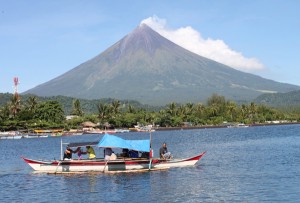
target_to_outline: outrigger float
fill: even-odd
[[[116,148],[133,150],[141,152],[145,152],[150,155],[148,158],[135,158],[119,157],[114,160],[105,160],[104,158],[75,160],[62,160],[62,148],[63,142],[61,145],[61,160],[55,160],[43,161],[30,159],[23,157],[24,161],[29,164],[30,167],[37,172],[52,173],[73,173],[96,172],[135,172],[153,170],[161,170],[168,169],[174,167],[181,167],[192,166],[196,164],[202,157],[205,153],[204,151],[200,154],[189,158],[183,159],[174,159],[166,160],[158,158],[151,158],[151,150],[150,146],[151,134],[150,135],[150,140],[125,140],[119,137],[109,134],[105,134],[102,139],[98,142],[70,143],[68,143],[70,147],[74,147],[95,146],[102,148]]]

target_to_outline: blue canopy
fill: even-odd
[[[98,144],[97,146],[99,147],[106,148],[124,148],[126,149],[139,151],[146,152],[150,152],[150,140],[125,140],[119,137],[113,135],[107,134],[105,134]]]

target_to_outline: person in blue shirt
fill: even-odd
[[[139,152],[134,150],[130,150],[129,153],[129,157],[132,158],[139,158]]]

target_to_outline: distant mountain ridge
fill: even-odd
[[[203,102],[214,93],[224,96],[229,99],[247,101],[252,100],[264,92],[287,92],[300,89],[299,86],[281,83],[270,80],[251,74],[239,71],[214,61],[195,54],[179,46],[163,37],[146,25],[142,24],[126,36],[102,53],[60,76],[27,91],[25,93],[35,94],[41,96],[48,96],[61,95],[79,98],[93,99],[108,98],[113,98],[121,100],[135,100],[145,104],[156,105],[160,106],[172,102],[184,103],[191,102]]]
[[[300,91],[290,91],[292,92],[283,93],[265,94],[263,94],[257,97],[254,101],[256,103],[267,104],[265,105],[277,107],[282,106],[300,106]]]

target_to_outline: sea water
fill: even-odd
[[[207,151],[206,155],[194,167],[174,168],[167,170],[136,173],[102,174],[88,174],[54,175],[33,173],[32,169],[19,157],[23,156],[35,159],[60,159],[60,141],[66,142],[93,141],[100,140],[103,135],[87,135],[67,137],[58,137],[12,140],[0,140],[0,159],[1,163],[0,172],[0,202],[298,202],[300,198],[300,125],[286,125],[239,128],[206,129],[152,132],[152,144],[156,157],[163,142],[167,142],[167,146],[175,158],[189,157]],[[149,133],[141,133],[131,132],[117,135],[126,139],[149,139]],[[103,149],[95,149],[98,157],[103,157]]]

